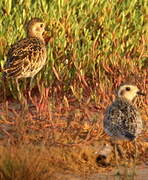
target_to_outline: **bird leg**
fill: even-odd
[[[112,137],[111,141],[114,147],[115,156],[115,160],[117,168],[117,172],[116,175],[120,175],[120,170],[119,163],[118,158],[119,160],[118,151],[118,146],[117,141],[113,138]]]
[[[138,153],[137,149],[138,150],[137,144],[135,139],[134,141],[135,153],[133,167],[133,175],[137,174],[136,173],[136,161],[138,156],[137,152]]]
[[[17,89],[19,101],[21,101],[22,96],[19,85],[17,77],[15,80]]]
[[[119,170],[119,160],[118,162],[119,158],[118,149],[118,144],[116,143],[114,143],[115,156],[116,164]]]
[[[33,82],[34,77],[31,77],[30,84],[30,88],[29,86],[31,92],[32,88]]]
[[[120,143],[119,144],[119,140],[115,139],[112,139],[111,141],[114,148],[115,156],[115,160],[117,168],[117,170],[116,174],[119,175],[120,175],[120,170],[119,157],[120,157],[125,160],[126,158],[124,151]]]
[[[138,150],[137,152],[138,148],[137,145],[136,140],[134,140],[135,150],[135,158],[134,156],[135,161],[136,161],[136,160],[138,156]],[[135,163],[136,163],[137,162],[135,162]]]
[[[31,76],[29,87],[28,94],[32,95],[31,94],[32,88],[34,76],[32,78]]]
[[[27,102],[25,98],[20,89],[19,82],[18,84],[18,79],[15,80],[18,93],[18,97],[19,101],[21,104],[23,112],[26,112],[28,109]]]

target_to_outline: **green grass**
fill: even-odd
[[[45,2],[45,0],[29,1],[14,1],[8,0],[0,2],[0,9],[2,9],[0,16],[0,41],[1,45],[0,50],[0,60],[2,65],[6,59],[6,54],[8,49],[11,44],[25,36],[24,23],[32,17],[40,17],[46,21],[50,30],[49,34],[52,40],[48,46],[48,63],[44,70],[39,74],[37,79],[43,79],[45,83],[48,87],[53,87],[57,81],[57,77],[61,83],[59,83],[60,89],[63,93],[71,92],[79,99],[83,98],[86,89],[91,91],[92,98],[98,88],[97,83],[103,88],[109,84],[113,87],[120,77],[123,81],[131,74],[139,74],[145,66],[147,59],[146,53],[147,47],[147,41],[146,37],[148,32],[147,16],[148,12],[147,0],[138,1],[138,0],[117,1],[101,0],[88,1],[76,0],[63,0]],[[143,38],[146,42],[144,43]],[[128,73],[126,72],[128,68]]]

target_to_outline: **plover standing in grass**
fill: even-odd
[[[47,57],[47,53],[45,43],[44,37],[43,35],[46,30],[45,29],[45,24],[41,19],[37,18],[33,18],[28,22],[27,29],[27,38],[25,38],[12,45],[8,52],[7,56],[7,60],[4,66],[3,71],[3,79],[4,81],[9,78],[16,79],[17,89],[19,91],[18,79],[30,77],[32,82],[33,77],[42,69],[46,62]]]
[[[140,91],[137,86],[129,84],[124,84],[120,86],[117,92],[117,96],[114,102],[109,106],[107,108],[105,112],[104,119],[104,128],[105,132],[113,138],[113,139],[118,140],[123,139],[131,141],[135,140],[141,132],[143,127],[142,122],[142,120],[140,114],[137,109],[132,103],[136,96],[139,95],[145,95],[144,93],[140,92]]]

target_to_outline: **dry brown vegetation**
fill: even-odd
[[[42,91],[42,95],[34,91],[32,96],[27,98],[28,103],[26,109],[22,109],[23,105],[19,104],[16,100],[10,98],[5,102],[1,102],[1,138],[1,152],[0,171],[2,179],[7,179],[17,177],[20,179],[51,179],[61,177],[61,179],[65,177],[63,175],[68,173],[73,174],[70,178],[77,178],[74,176],[81,175],[82,177],[86,177],[92,173],[106,173],[116,167],[114,151],[113,150],[108,160],[98,159],[98,155],[105,144],[110,144],[110,138],[104,132],[102,127],[103,113],[106,106],[112,98],[111,90],[106,97],[111,98],[109,99],[104,99],[104,94],[99,93],[102,98],[102,103],[98,104],[91,100],[89,96],[87,96],[80,102],[73,96],[60,95],[60,98],[56,98],[56,99],[49,95],[50,91],[47,87]],[[146,142],[148,138],[147,131],[148,126],[147,119],[147,105],[146,99],[140,99],[137,104],[141,111],[145,124],[144,129],[141,135],[137,140],[138,152],[137,164],[144,162],[146,164],[148,160],[147,158],[148,143]],[[121,165],[132,166],[130,162],[133,162],[135,150],[134,142],[121,142],[125,155],[124,160],[121,156]]]

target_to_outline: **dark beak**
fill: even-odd
[[[137,94],[139,95],[146,96],[146,94],[142,92],[138,91]]]

